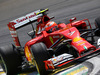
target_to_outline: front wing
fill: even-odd
[[[44,61],[45,65],[45,69],[48,71],[53,71],[55,69],[61,68],[62,66],[62,68],[66,65],[73,62],[78,61],[78,60],[90,55],[96,53],[100,51],[100,48],[97,49],[83,55],[76,58],[72,57],[74,56],[66,53],[65,53],[53,58],[47,59],[49,60]]]

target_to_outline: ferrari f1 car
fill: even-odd
[[[1,65],[7,75],[12,75],[16,74],[22,70],[25,66],[29,66],[31,67],[36,66],[37,70],[41,75],[45,75],[48,74],[48,71],[51,71],[63,66],[71,62],[86,56],[90,54],[94,53],[100,50],[99,45],[100,45],[100,41],[99,39],[95,47],[94,43],[95,44],[96,43],[95,38],[95,36],[99,36],[100,30],[100,17],[96,18],[95,21],[95,28],[92,28],[92,27],[88,19],[85,19],[76,21],[76,19],[75,17],[70,19],[69,22],[65,23],[60,22],[58,24],[53,21],[50,20],[55,17],[48,17],[46,11],[48,11],[48,9],[43,9],[45,10],[38,10],[19,18],[9,22],[8,27],[10,31],[12,37],[15,44],[15,45],[12,44],[7,46],[1,47],[0,48],[0,54],[2,62]],[[31,24],[33,29],[33,30],[28,33],[28,34],[32,39],[27,42],[24,47],[21,46],[16,30],[25,26],[29,24]],[[37,26],[35,31],[33,24],[34,23],[37,22],[36,26]]]

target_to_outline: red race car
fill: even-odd
[[[66,24],[61,22],[62,23],[58,23],[58,24],[53,21],[50,20],[54,18],[55,17],[48,17],[46,11],[48,11],[48,9],[43,9],[45,10],[38,10],[19,18],[9,22],[8,27],[10,31],[12,37],[14,41],[15,45],[12,44],[4,47],[0,47],[0,54],[2,62],[2,67],[6,73],[8,75],[12,75],[16,74],[21,71],[25,68],[36,66],[38,72],[42,75],[48,74],[48,71],[51,71],[63,66],[69,63],[82,58],[86,56],[96,52],[100,50],[99,46],[100,44],[100,39],[98,39],[96,46],[94,44],[96,43],[95,38],[95,36],[99,36],[100,28],[100,17],[98,17],[95,21],[95,28],[92,28],[92,27],[88,19],[86,19],[75,21],[76,19],[76,17],[70,19]],[[29,24],[31,24],[33,29],[33,30],[28,33],[28,34],[32,39],[27,42],[23,48],[20,44],[20,43],[16,30],[25,26]],[[37,21],[36,30],[34,28],[33,23]],[[89,40],[87,39],[90,38]]]

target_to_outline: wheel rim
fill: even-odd
[[[38,72],[39,73],[40,73],[39,68],[36,61],[32,52],[31,51],[32,55],[31,53],[32,57],[32,62],[35,67],[36,65],[36,68]]]
[[[34,65],[35,67],[36,65],[36,68],[39,74],[40,74],[40,71],[37,63],[32,52],[31,51],[32,55],[32,61]]]
[[[7,68],[4,60],[3,59],[3,58],[0,54],[1,60],[1,66],[4,72],[7,73]]]
[[[34,61],[35,65],[38,72],[40,75],[40,71],[38,66],[35,60]]]

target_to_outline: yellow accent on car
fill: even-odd
[[[52,44],[54,44],[52,37],[50,36],[49,38]]]
[[[73,40],[73,42],[76,42],[82,39],[81,37],[75,37]]]
[[[33,60],[32,54],[31,53],[27,45],[25,48],[25,53],[26,57],[29,62],[29,63],[34,65],[32,60]]]
[[[39,14],[44,12],[48,10],[48,8],[45,9],[41,11],[36,13],[36,15],[40,15]]]

